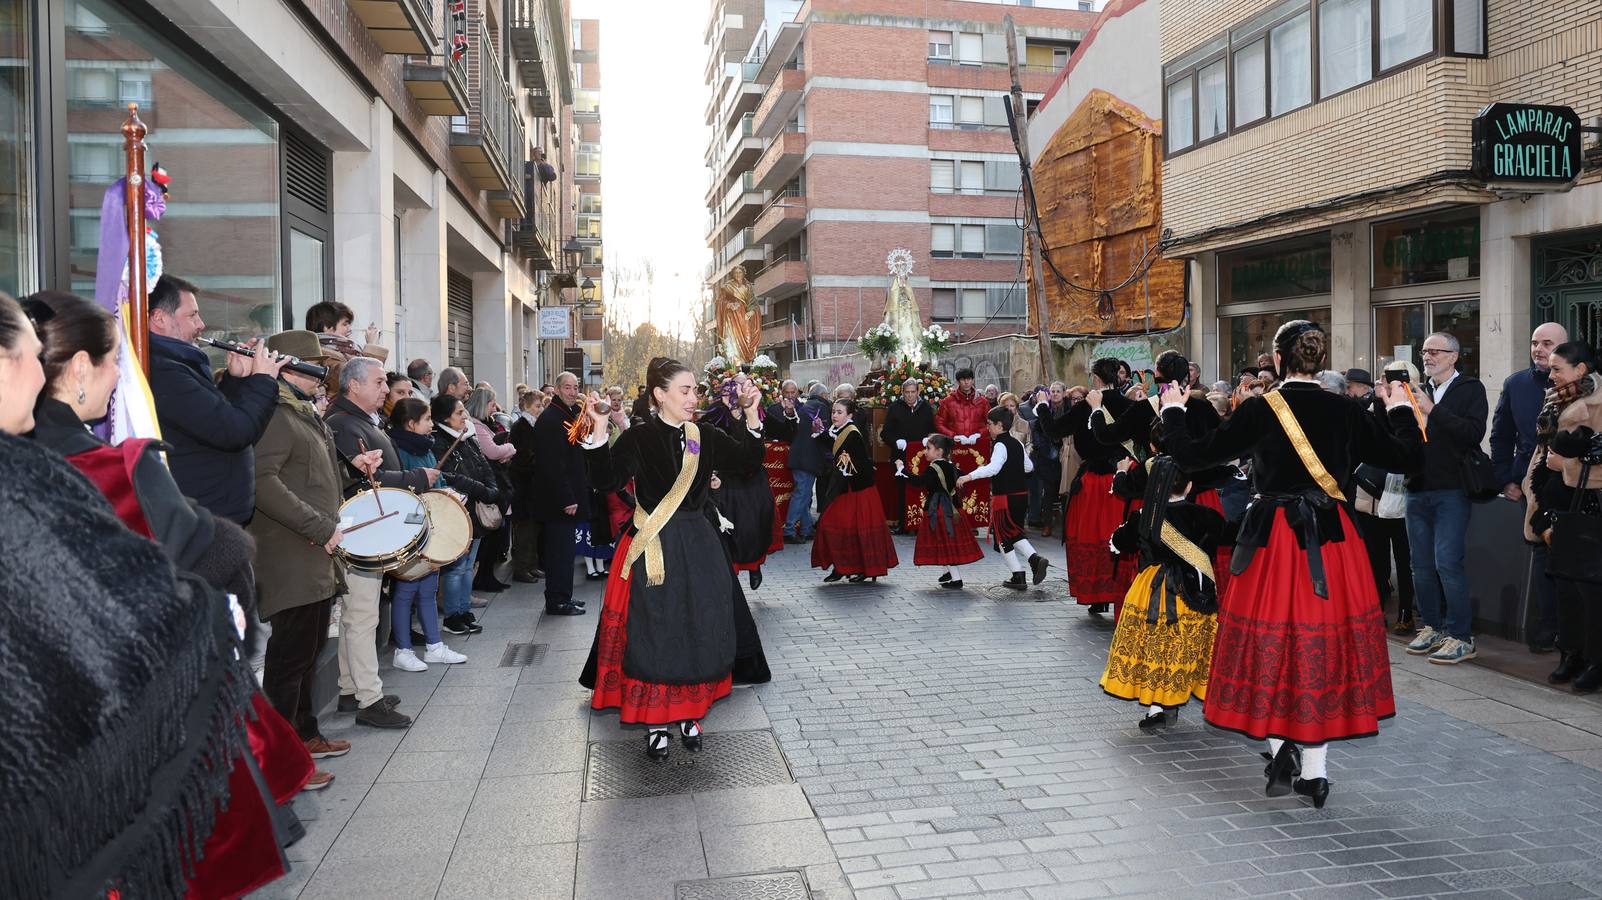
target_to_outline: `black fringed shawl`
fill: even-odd
[[[0,882],[8,895],[22,897],[96,897],[116,888],[125,897],[182,897],[196,858],[227,799],[231,760],[245,744],[244,725],[254,680],[236,651],[237,641],[225,600],[194,575],[179,575],[157,546],[124,528],[95,486],[59,456],[26,440],[0,432],[0,645],[8,648],[7,680],[0,704],[0,820],[8,823],[8,839],[0,844]]]

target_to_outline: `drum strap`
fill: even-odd
[[[1332,499],[1342,501],[1347,500],[1337,482],[1321,462],[1281,392],[1272,391],[1263,395],[1278,419],[1288,439],[1308,471],[1322,490]]]
[[[634,562],[643,555],[646,561],[647,583],[654,586],[664,584],[665,566],[660,537],[661,530],[677,511],[688,494],[697,474],[700,449],[698,425],[687,421],[684,425],[685,447],[682,466],[671,488],[652,512],[646,514],[643,507],[635,506],[633,521],[637,531],[625,559],[621,577],[627,582],[631,574]]]

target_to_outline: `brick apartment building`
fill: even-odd
[[[198,283],[208,337],[248,337],[301,326],[306,308],[327,299],[351,305],[360,328],[376,322],[396,368],[415,357],[459,365],[503,392],[541,369],[533,329],[537,307],[571,300],[550,287],[568,267],[560,251],[573,229],[572,211],[527,163],[540,150],[561,168],[562,120],[573,97],[568,61],[569,17],[564,0],[468,0],[460,18],[441,0],[265,0],[243,4],[210,0],[0,0],[0,42],[6,62],[0,84],[0,289],[16,295],[49,287],[93,294],[102,192],[124,172],[120,125],[132,101],[148,127],[148,158],[165,166],[175,178],[166,216],[157,224],[168,270]]]
[[[1002,20],[1010,12],[1017,23],[1026,102],[1038,101],[1095,19],[1091,4],[1019,5],[933,0],[714,0],[708,26],[709,141],[708,242],[714,252],[707,279],[716,285],[736,266],[744,266],[764,304],[762,347],[780,363],[849,351],[856,338],[883,318],[889,250],[903,246],[916,256],[913,286],[927,319],[944,323],[961,341],[1024,330],[1026,321],[1018,167],[1001,100],[1009,88]]]
[[[1464,344],[1463,368],[1485,380],[1494,405],[1503,377],[1528,364],[1526,343],[1532,324],[1555,319],[1594,344],[1602,335],[1602,172],[1540,186],[1474,175],[1473,119],[1492,103],[1572,107],[1582,121],[1602,114],[1602,8],[1589,0],[1233,0],[1203,3],[1168,0],[1160,11],[1167,157],[1163,168],[1164,222],[1178,241],[1169,253],[1189,260],[1193,355],[1207,371],[1233,372],[1266,348],[1274,328],[1288,316],[1309,316],[1333,326],[1334,366],[1376,369],[1401,354],[1418,363],[1418,350],[1429,331],[1449,330]],[[1579,172],[1580,136],[1573,133],[1567,161]],[[1558,153],[1549,139],[1539,153]]]

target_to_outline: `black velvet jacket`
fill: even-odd
[[[825,431],[816,438],[826,457],[830,459],[831,470],[830,477],[831,481],[841,478],[845,479],[843,489],[839,492],[857,491],[873,488],[876,482],[874,461],[865,436],[859,426],[856,431],[848,435],[841,447],[840,454],[832,454],[836,436]],[[849,454],[856,473],[847,478],[839,471],[839,455]]]
[[[1082,463],[1081,471],[1099,474],[1113,474],[1116,470],[1116,463],[1129,455],[1121,445],[1103,443],[1096,438],[1091,426],[1092,408],[1088,402],[1082,402],[1073,406],[1065,416],[1058,420],[1061,424],[1057,426],[1062,436],[1071,436]],[[1132,405],[1128,399],[1109,390],[1103,393],[1103,405],[1116,421]]]
[[[637,503],[648,513],[654,510],[670,490],[682,467],[681,430],[654,416],[642,424],[629,428],[609,447],[605,445],[586,452],[590,483],[602,493],[621,490],[633,479]],[[762,440],[744,428],[734,428],[728,433],[712,426],[700,426],[699,431],[700,458],[695,476],[680,511],[701,511],[708,503],[710,478],[715,471],[760,469],[764,451]]]
[[[1154,580],[1152,601],[1148,606],[1148,623],[1156,624],[1160,619],[1174,625],[1178,618],[1177,610],[1169,600],[1176,595],[1183,598],[1187,606],[1203,615],[1217,610],[1216,584],[1192,567],[1162,541],[1159,534],[1144,534],[1141,526],[1142,512],[1135,512],[1112,534],[1111,543],[1122,554],[1139,552],[1142,567],[1159,566],[1162,574]],[[1161,521],[1171,524],[1200,548],[1207,557],[1212,558],[1225,533],[1225,521],[1217,511],[1188,501],[1168,502]],[[1150,497],[1147,502],[1163,502]]]

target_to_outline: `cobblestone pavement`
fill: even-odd
[[[967,592],[938,591],[933,572],[904,565],[879,584],[821,586],[797,547],[776,556],[752,602],[774,673],[772,684],[737,691],[707,719],[710,758],[717,733],[772,730],[795,782],[638,799],[585,801],[588,742],[642,739],[609,715],[591,715],[576,679],[596,618],[536,619],[537,592],[522,586],[497,598],[485,615],[486,634],[453,644],[471,656],[469,665],[415,675],[385,671],[386,685],[419,720],[408,733],[355,729],[347,715],[325,718],[325,733],[357,742],[352,754],[325,764],[338,777],[331,790],[296,801],[311,833],[291,851],[297,872],[262,896],[674,898],[716,896],[722,877],[774,871],[803,876],[814,897],[886,900],[969,895],[1002,898],[1139,896],[1210,897],[1391,897],[1437,895],[1540,898],[1602,895],[1602,704],[1466,665],[1445,668],[1392,652],[1400,714],[1376,738],[1334,745],[1329,756],[1333,793],[1324,811],[1297,797],[1264,799],[1259,745],[1203,726],[1199,706],[1186,707],[1177,727],[1152,737],[1136,731],[1137,707],[1108,698],[1096,687],[1112,627],[1068,603],[1059,565],[1044,586],[1021,597],[991,587],[1005,572],[994,558],[966,570]],[[531,639],[548,648],[540,662],[520,670],[496,666],[507,642]],[[912,558],[910,541],[897,539],[903,560]],[[598,606],[598,585],[584,586]]]

